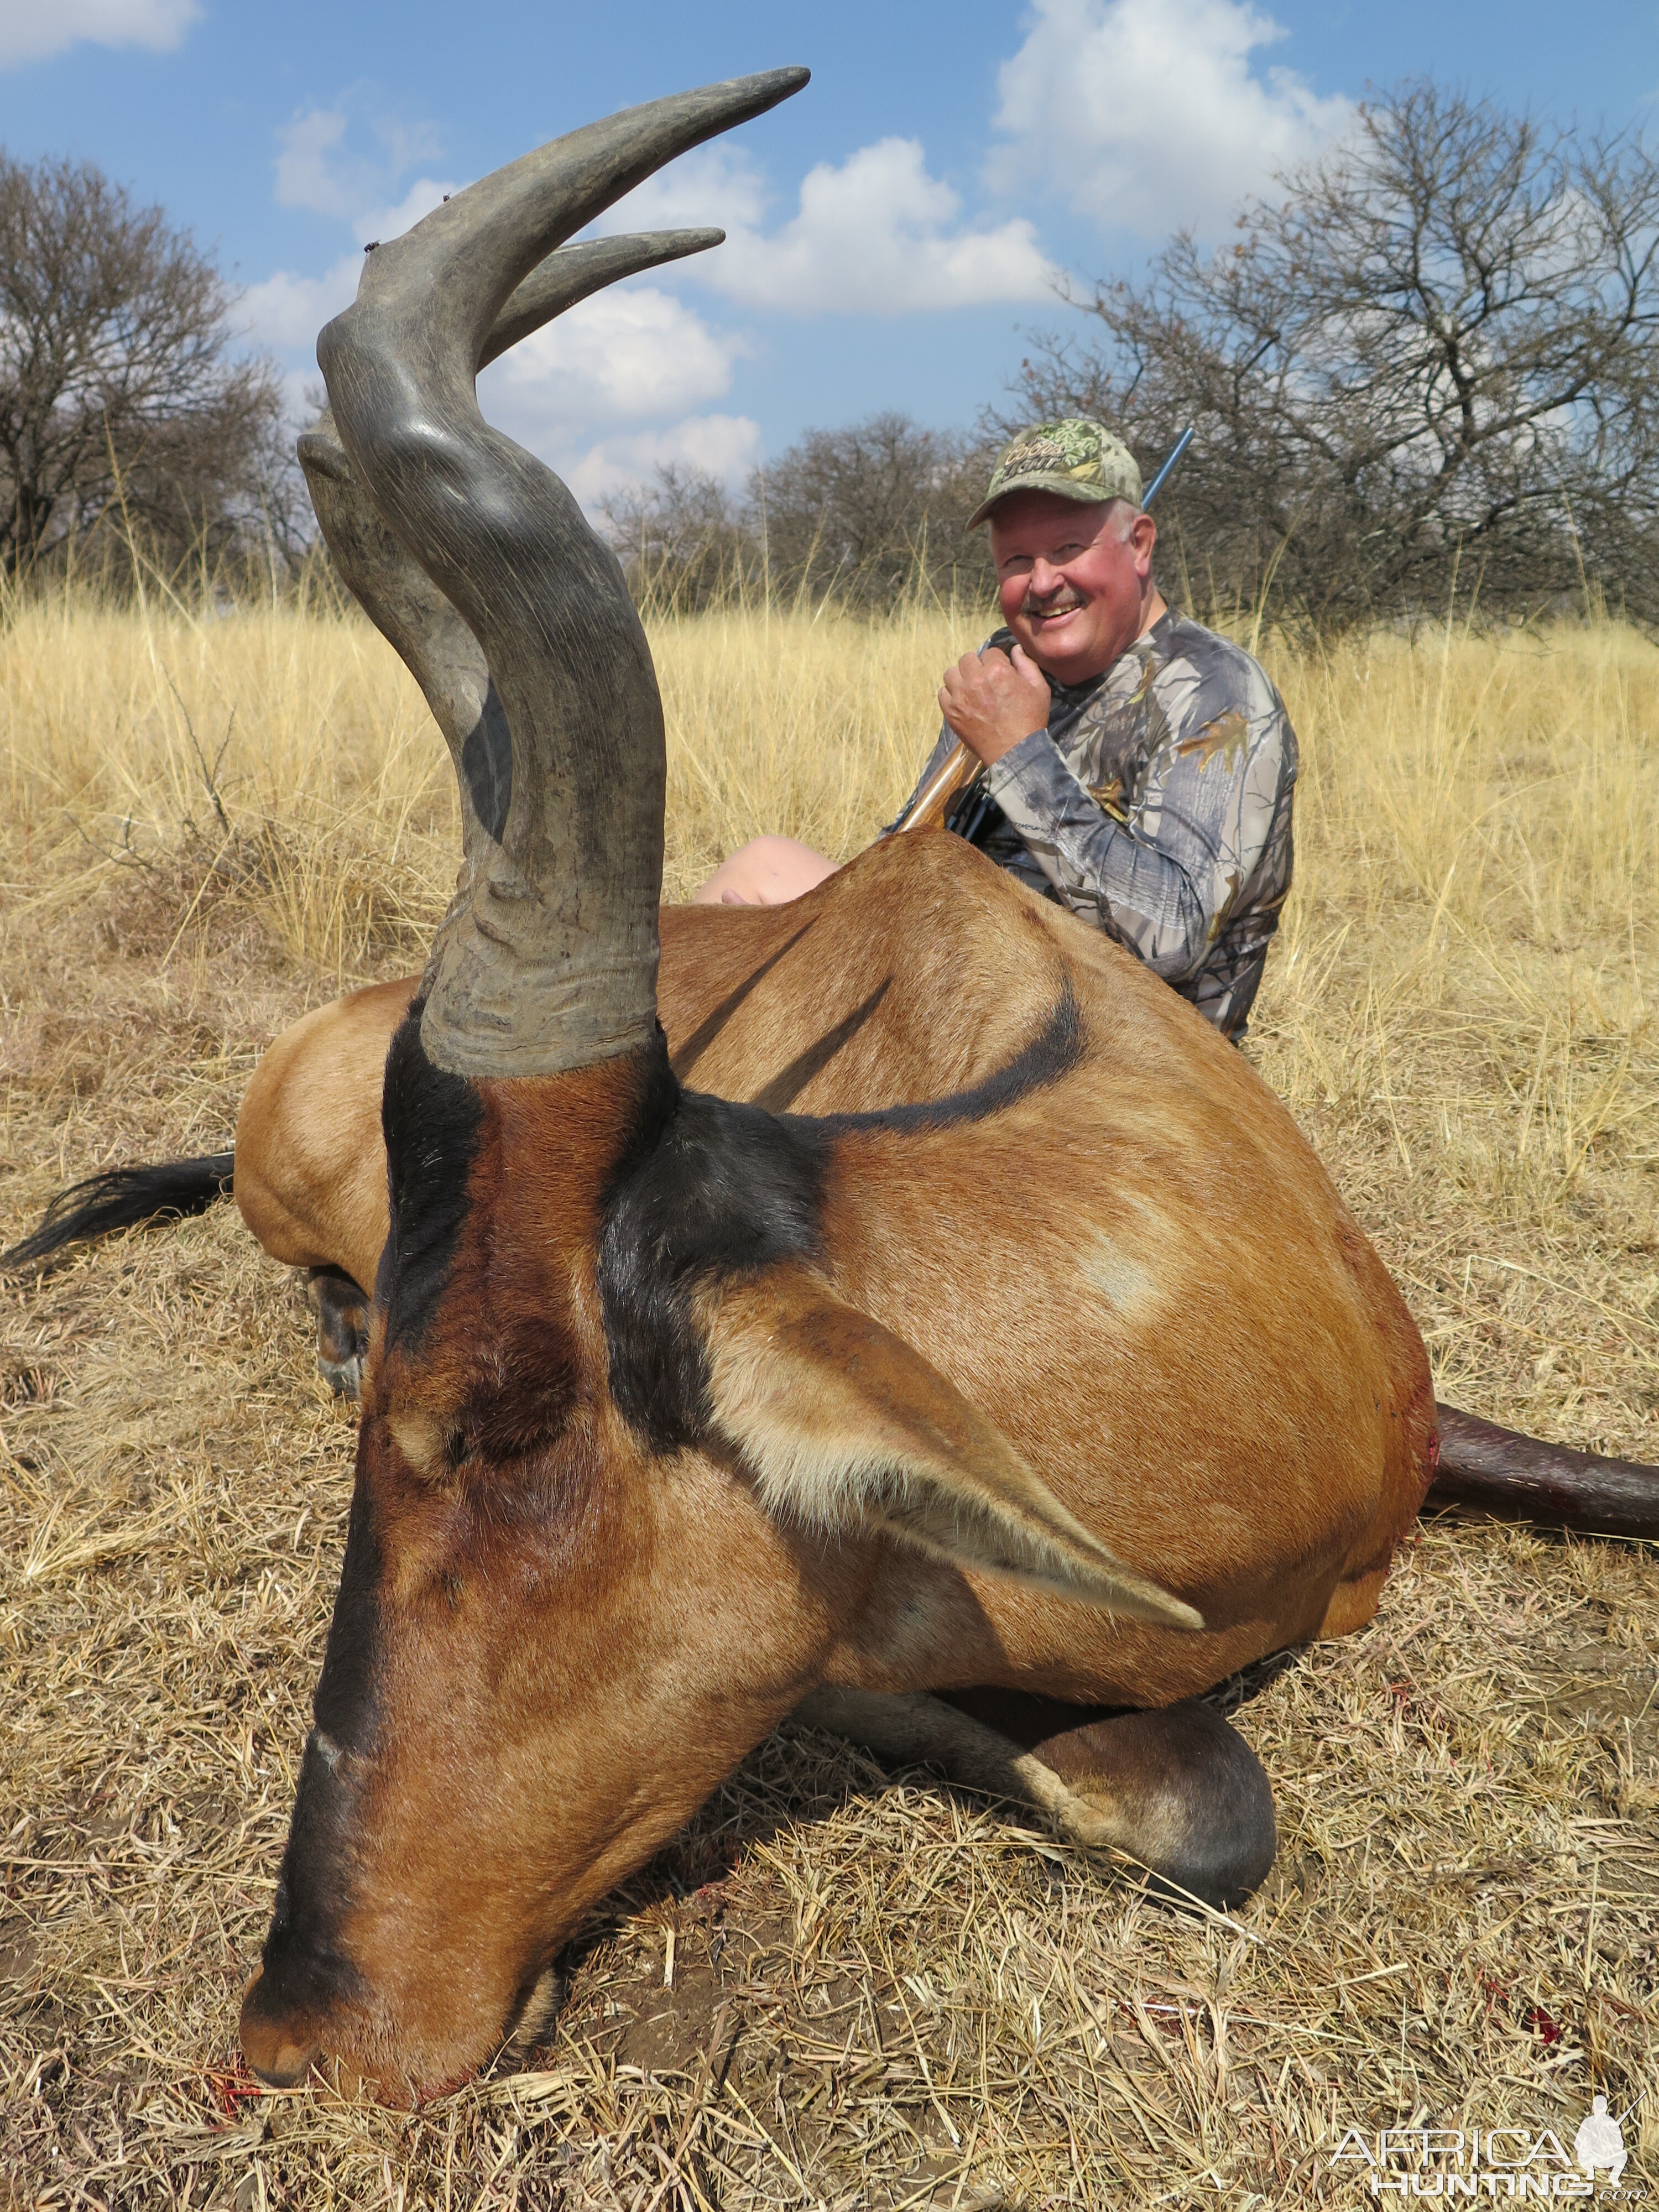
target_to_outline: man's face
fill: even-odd
[[[1149,515],[1137,515],[1125,537],[1126,503],[1086,504],[1038,490],[1011,494],[998,503],[988,523],[1002,613],[1006,625],[1042,670],[1062,683],[1078,683],[1103,673],[1140,634],[1158,611],[1151,573],[1156,527]]]

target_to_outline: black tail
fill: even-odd
[[[1659,1468],[1544,1443],[1507,1430],[1442,1403],[1437,1409],[1441,1444],[1438,1468],[1425,1507],[1463,1506],[1492,1516],[1597,1534],[1659,1540]]]
[[[66,1188],[53,1200],[37,1230],[0,1256],[0,1272],[18,1272],[38,1265],[70,1243],[87,1241],[164,1216],[178,1218],[203,1212],[232,1188],[234,1154],[229,1152],[210,1156],[103,1171]]]

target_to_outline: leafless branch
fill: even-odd
[[[0,154],[0,574],[14,580],[101,536],[105,558],[128,568],[143,554],[172,562],[193,549],[211,558],[262,538],[268,512],[292,535],[295,507],[279,380],[271,362],[236,353],[228,318],[230,299],[211,261],[156,208],[139,209],[92,165],[64,160],[26,165]]]
[[[1172,239],[1141,283],[1099,283],[1084,306],[1104,331],[1092,346],[1068,335],[1046,342],[1023,368],[1019,418],[1079,410],[1115,416],[1148,459],[1192,420],[1200,435],[1164,510],[1192,556],[1200,550],[1219,597],[1257,598],[1273,563],[1279,609],[1328,629],[1446,605],[1458,562],[1491,612],[1514,615],[1598,585],[1650,622],[1659,611],[1659,166],[1637,137],[1582,138],[1415,81],[1363,108],[1350,139],[1243,209],[1230,243],[1210,252],[1188,232]]]

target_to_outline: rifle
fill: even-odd
[[[986,772],[985,764],[961,742],[921,791],[895,827],[896,833],[926,827],[945,827],[962,802],[969,802],[959,832],[971,841],[990,809],[991,802],[980,788]],[[1171,475],[1194,434],[1195,425],[1187,427],[1160,465],[1143,495],[1140,508],[1146,511]]]

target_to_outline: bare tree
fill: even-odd
[[[787,596],[828,597],[860,608],[881,606],[916,590],[977,598],[989,594],[990,568],[983,538],[963,528],[989,474],[989,454],[983,441],[921,428],[898,413],[881,413],[842,430],[811,430],[770,467],[751,474],[744,498],[737,501],[714,478],[674,464],[660,467],[651,483],[616,495],[604,505],[613,544],[629,568],[636,595],[693,609],[726,592],[770,589]]]
[[[1644,621],[1659,620],[1659,167],[1637,138],[1584,139],[1417,82],[1362,108],[1350,139],[1243,209],[1233,241],[1211,254],[1183,232],[1157,258],[1145,282],[1102,284],[1085,304],[1107,332],[1102,345],[1053,338],[1024,367],[1020,418],[1085,410],[1117,421],[1149,461],[1190,421],[1199,437],[1165,503],[1194,592],[1209,602],[1271,592],[1277,607],[1328,628],[1446,605],[1455,574],[1492,611],[1525,612],[1595,583]]]
[[[921,427],[902,414],[883,411],[844,429],[810,431],[765,472],[750,479],[750,527],[763,520],[769,564],[787,590],[817,587],[860,605],[879,606],[921,586],[948,597],[953,592],[983,595],[990,573],[982,541],[963,526],[982,493],[988,469],[981,441]]]
[[[233,355],[226,290],[212,262],[156,208],[138,209],[92,164],[49,160],[32,167],[0,154],[0,571],[16,578],[66,544],[119,519],[123,546],[137,533],[165,556],[198,548],[214,553],[290,523],[289,476],[278,376],[270,362]]]
[[[757,578],[760,558],[740,510],[719,478],[683,463],[659,464],[648,484],[627,485],[600,503],[611,543],[625,566],[635,597],[681,612],[693,612],[731,593],[740,593]]]

